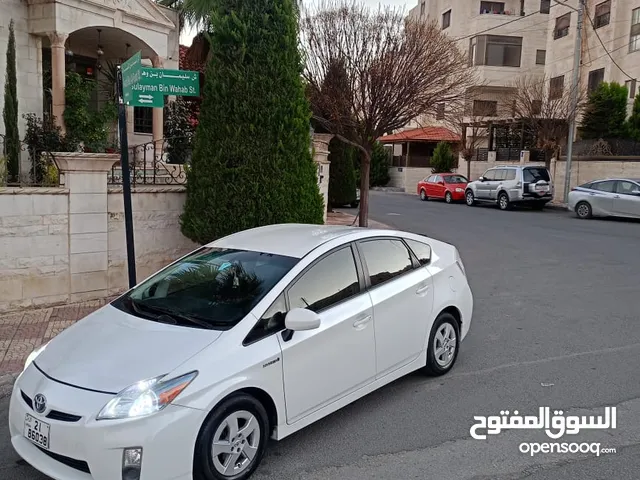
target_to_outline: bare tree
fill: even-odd
[[[579,87],[577,104],[574,109],[572,98],[574,91],[561,85],[557,85],[545,77],[530,76],[520,78],[514,82],[513,105],[513,119],[523,122],[528,127],[535,137],[537,147],[545,152],[545,162],[548,168],[552,157],[559,155],[560,151],[566,144],[571,119],[580,114],[585,105],[586,93],[583,88]]]
[[[341,140],[358,148],[361,153],[361,175],[360,226],[366,227],[368,222],[369,175],[372,149],[377,139],[385,134],[401,128],[420,115],[435,113],[438,104],[451,102],[461,96],[474,79],[473,71],[468,67],[466,56],[456,45],[455,40],[444,34],[435,22],[428,23],[405,20],[401,10],[383,6],[374,11],[356,1],[342,0],[323,0],[312,10],[303,11],[301,17],[301,42],[305,57],[304,77],[307,81],[314,112],[324,112],[324,117],[315,119]],[[324,93],[321,88],[328,69],[338,59],[344,66],[349,88],[338,95]],[[346,116],[342,107],[348,101],[350,113]]]

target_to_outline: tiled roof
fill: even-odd
[[[438,142],[442,141],[451,142],[459,142],[461,137],[449,129],[442,127],[424,127],[420,128],[410,129],[394,134],[383,136],[378,139],[381,143],[398,143],[410,141],[423,142]]]

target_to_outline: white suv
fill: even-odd
[[[479,202],[487,202],[496,203],[502,211],[509,209],[514,205],[528,205],[541,210],[549,202],[553,199],[554,188],[549,172],[544,166],[498,166],[488,169],[478,180],[468,183],[465,192],[465,198],[467,205],[472,206]]]

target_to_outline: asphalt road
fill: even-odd
[[[371,217],[393,226],[424,234],[455,244],[461,252],[475,297],[474,319],[456,368],[448,375],[434,380],[413,374],[380,390],[271,447],[254,479],[259,480],[372,480],[377,479],[492,480],[639,479],[640,464],[640,222],[601,220],[582,221],[563,211],[501,211],[487,206],[473,207],[419,201],[417,196],[372,192]],[[606,406],[617,406],[616,430],[590,430],[562,438],[559,442],[598,442],[602,448],[616,448],[616,454],[523,454],[518,449],[522,442],[552,442],[542,431],[512,430],[481,440],[472,439],[469,432],[475,415],[496,415],[502,409],[534,415],[542,405],[573,415],[602,415]],[[0,479],[46,479],[19,461],[11,449],[5,420],[0,426]],[[7,418],[7,400],[0,402],[0,417]]]

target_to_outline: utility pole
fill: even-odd
[[[571,96],[571,108],[570,112],[571,116],[569,126],[567,152],[565,173],[564,196],[564,202],[568,204],[568,196],[570,188],[572,155],[575,127],[576,129],[576,114],[579,90],[582,35],[584,9],[585,7],[585,0],[579,0],[576,37],[574,51],[574,60]]]

